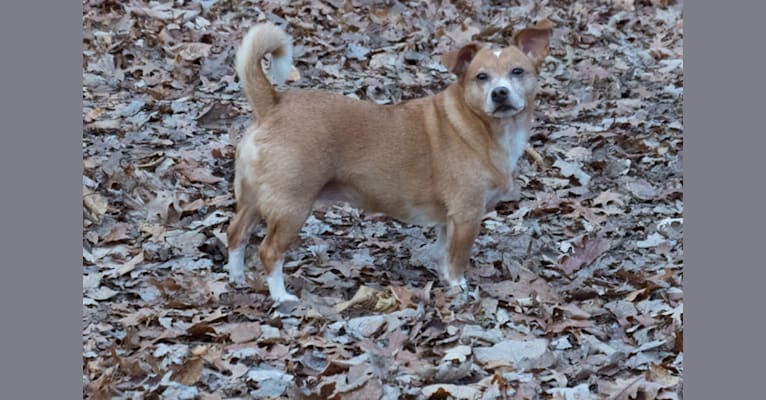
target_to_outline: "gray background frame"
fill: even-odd
[[[81,208],[82,62],[82,2],[18,2],[4,3],[0,19],[3,61],[1,75],[3,144],[0,148],[0,170],[4,195],[1,203],[3,235],[0,245],[4,275],[0,281],[0,305],[2,320],[0,390],[4,399],[67,399],[82,396]],[[685,399],[754,399],[762,397],[763,321],[764,264],[762,239],[764,226],[762,152],[766,149],[761,124],[764,114],[763,41],[762,16],[766,14],[766,2],[684,2],[685,48],[685,241]]]
[[[78,1],[15,1],[3,3],[0,13],[0,34],[2,61],[0,72],[0,117],[3,141],[0,147],[1,223],[0,257],[3,275],[0,279],[0,359],[2,363],[0,374],[0,397],[6,399],[73,399],[82,397],[82,69],[82,3]]]
[[[763,131],[765,81],[763,77],[764,55],[762,17],[766,12],[766,2],[698,1],[684,2],[684,57],[685,61],[684,104],[684,188],[685,208],[684,223],[685,361],[684,394],[687,399],[764,399],[763,363],[764,359],[764,289],[766,271],[764,264],[764,183],[763,151],[766,147]]]

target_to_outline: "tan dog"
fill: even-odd
[[[227,266],[231,282],[244,283],[245,248],[253,227],[262,219],[267,223],[267,233],[259,248],[259,256],[264,268],[271,297],[277,302],[298,300],[285,289],[283,274],[284,253],[295,239],[317,200],[344,201],[369,212],[380,212],[407,223],[436,226],[439,233],[436,247],[441,255],[439,263],[442,275],[450,285],[466,287],[464,275],[483,216],[510,192],[516,163],[525,150],[532,120],[539,68],[547,55],[552,24],[546,20],[516,33],[509,47],[494,50],[471,44],[441,57],[443,62],[459,79],[437,95],[384,106],[328,92],[294,89],[278,93],[266,77],[261,62],[267,53],[272,55],[270,73],[275,81],[283,82],[292,67],[291,39],[284,31],[269,23],[255,26],[245,36],[236,57],[236,70],[256,118],[237,147],[234,188],[238,209],[228,229],[229,260]]]

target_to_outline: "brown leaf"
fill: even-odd
[[[210,184],[219,182],[224,179],[211,174],[209,170],[203,167],[196,166],[189,163],[184,160],[174,167],[174,169],[180,172],[187,178],[191,181],[194,182],[206,183]]]
[[[172,380],[181,384],[189,386],[195,385],[201,379],[204,361],[201,357],[191,357],[185,361],[183,365],[174,372],[171,377]]]
[[[636,399],[640,393],[647,399],[655,399],[663,385],[647,381],[644,375],[640,375],[636,377],[627,379],[618,378],[615,382],[605,381],[598,381],[599,392],[610,400],[627,400]]]
[[[389,289],[393,295],[396,301],[400,304],[401,308],[406,308],[411,307],[417,305],[411,300],[417,295],[406,287],[402,286],[389,286]]]
[[[236,116],[236,110],[230,103],[213,102],[201,111],[199,115],[196,119],[200,126],[214,128],[224,127],[230,123],[230,120]]]
[[[233,343],[243,343],[251,341],[261,336],[260,322],[248,322],[246,323],[234,323],[216,327],[216,331],[220,333],[228,334]]]
[[[108,400],[112,399],[113,387],[113,375],[115,371],[115,367],[109,367],[101,374],[99,378],[91,382],[87,386],[87,391],[90,393],[89,400]]]
[[[83,204],[89,212],[95,222],[100,222],[103,216],[107,211],[109,207],[108,200],[100,194],[95,192],[85,186],[83,189]]]
[[[120,265],[116,266],[116,268],[113,272],[113,276],[121,276],[126,274],[134,270],[136,266],[144,261],[144,256],[143,252],[139,252],[139,253],[128,261]]]
[[[594,237],[588,236],[583,239],[582,245],[576,247],[573,255],[569,256],[565,256],[564,260],[559,267],[565,274],[570,275],[579,270],[590,265],[604,253],[613,247],[615,243],[611,240],[604,237],[602,232]]]
[[[216,333],[216,329],[211,326],[208,322],[205,321],[194,324],[186,329],[186,333],[191,336],[197,338],[207,336],[211,336]]]
[[[455,44],[455,47],[463,46],[463,45],[467,44],[473,40],[473,36],[479,33],[481,31],[478,27],[466,24],[467,23],[456,24],[453,29],[446,33],[452,39]]]
[[[545,301],[555,301],[559,296],[551,288],[550,284],[543,279],[536,276],[530,276],[526,272],[518,281],[510,280],[505,280],[483,283],[480,288],[490,296],[497,299],[502,300],[529,298],[535,295],[539,296]]]
[[[164,236],[166,229],[166,227],[160,224],[152,223],[143,223],[139,225],[139,231],[142,233],[147,233],[151,235],[146,241],[153,242],[159,242],[164,241]]]
[[[205,201],[201,198],[200,198],[186,204],[182,207],[182,211],[185,212],[191,212],[196,211],[201,208],[205,205]]]
[[[147,375],[147,371],[142,368],[138,360],[134,359],[130,359],[121,357],[117,354],[115,346],[110,347],[110,352],[113,358],[117,361],[119,366],[119,370],[128,375],[134,377],[143,377]]]
[[[210,53],[211,45],[204,43],[183,43],[171,49],[172,52],[177,54],[177,56],[184,60],[189,61],[193,61],[202,58],[207,57]]]
[[[361,286],[353,297],[349,301],[338,303],[335,307],[336,312],[342,312],[353,306],[359,306],[374,310],[375,311],[383,311],[390,310],[396,307],[397,303],[395,297],[390,294],[393,292],[388,292],[375,289],[365,286]]]
[[[594,326],[594,322],[589,320],[565,319],[563,320],[548,326],[546,330],[551,333],[559,334],[565,331],[569,331],[573,329],[584,329],[590,328]]]
[[[101,243],[104,244],[118,242],[126,240],[131,239],[131,235],[129,233],[129,225],[124,223],[119,223],[114,225],[108,234],[102,239]]]

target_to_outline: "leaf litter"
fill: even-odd
[[[85,0],[83,10],[83,395],[95,399],[113,398],[488,399],[682,399],[683,353],[683,196],[682,163],[683,28],[682,5],[676,1],[455,1],[433,2],[352,0],[265,2],[232,0],[144,1]],[[520,160],[518,201],[500,204],[482,225],[468,277],[475,290],[461,301],[441,283],[424,253],[436,232],[369,215],[341,204],[317,209],[307,222],[286,263],[286,282],[301,296],[301,304],[274,308],[258,268],[245,288],[230,287],[224,270],[226,225],[233,212],[233,151],[251,115],[232,68],[236,47],[249,26],[264,19],[287,25],[296,45],[292,86],[323,89],[386,104],[436,93],[453,79],[437,56],[470,41],[506,44],[514,31],[545,16],[555,23],[551,54],[543,65],[537,122],[530,142],[550,168],[543,168],[530,159]],[[254,243],[263,239],[263,227],[257,228]]]

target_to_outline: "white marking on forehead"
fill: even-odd
[[[502,50],[497,49],[499,50],[494,50],[493,53],[497,58],[499,58],[502,51]]]

